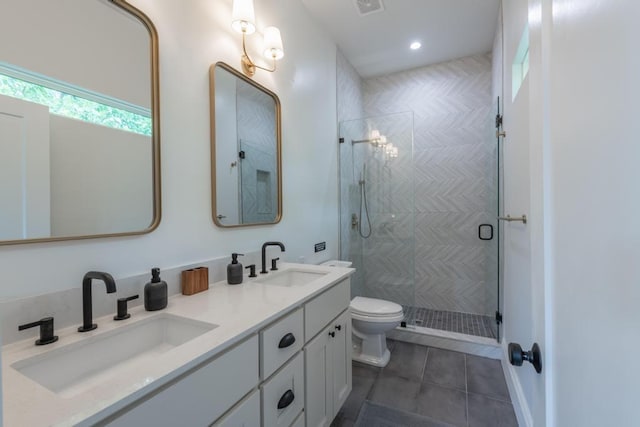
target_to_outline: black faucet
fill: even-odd
[[[262,265],[262,269],[260,273],[263,274],[269,273],[268,272],[266,268],[266,248],[269,246],[279,246],[282,252],[286,251],[285,250],[285,246],[282,243],[278,242],[267,242],[263,244],[262,249],[262,259],[261,257]]]
[[[77,329],[80,332],[86,332],[97,328],[97,325],[92,323],[92,293],[91,289],[92,279],[102,280],[105,284],[107,293],[112,293],[116,292],[116,286],[113,277],[108,273],[93,271],[86,273],[83,279],[82,285],[83,297],[83,325]]]

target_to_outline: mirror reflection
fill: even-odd
[[[160,212],[159,197],[159,149],[157,113],[157,41],[152,22],[124,0],[9,0],[4,2],[0,24],[0,75],[0,244],[48,240],[57,240],[148,232],[157,226]]]
[[[281,215],[280,142],[280,104],[276,95],[270,91],[245,77],[224,63],[216,63],[210,71],[212,122],[212,177],[214,222],[218,225],[224,227],[274,223],[279,222]]]

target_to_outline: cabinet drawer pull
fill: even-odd
[[[336,330],[340,331],[341,329],[341,325],[336,325],[335,328]]]
[[[287,334],[283,336],[279,342],[278,347],[280,349],[288,347],[294,344],[296,340],[294,335],[291,333],[287,333]]]
[[[287,407],[293,402],[295,397],[293,392],[289,388],[282,396],[279,400],[277,406],[278,409],[283,409]]]
[[[329,336],[333,337],[331,338],[335,337],[335,332],[329,332]]]

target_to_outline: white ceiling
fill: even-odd
[[[326,30],[362,77],[378,76],[476,54],[491,52],[496,27],[500,0],[383,0],[384,10],[363,16],[358,11],[355,0],[301,0],[313,16]],[[416,40],[422,42],[422,48],[416,51],[409,50],[409,44]]]

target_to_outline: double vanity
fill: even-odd
[[[349,311],[351,269],[299,264],[283,264],[279,271],[245,280],[243,284],[231,286],[223,282],[212,284],[208,290],[191,296],[177,295],[170,298],[168,308],[148,313],[141,305],[130,310],[131,318],[116,323],[112,315],[94,319],[99,328],[80,334],[75,326],[56,331],[60,339],[52,344],[37,347],[31,339],[4,346],[2,352],[5,426],[92,425],[117,426],[284,426],[328,426],[351,391],[351,325]]]

